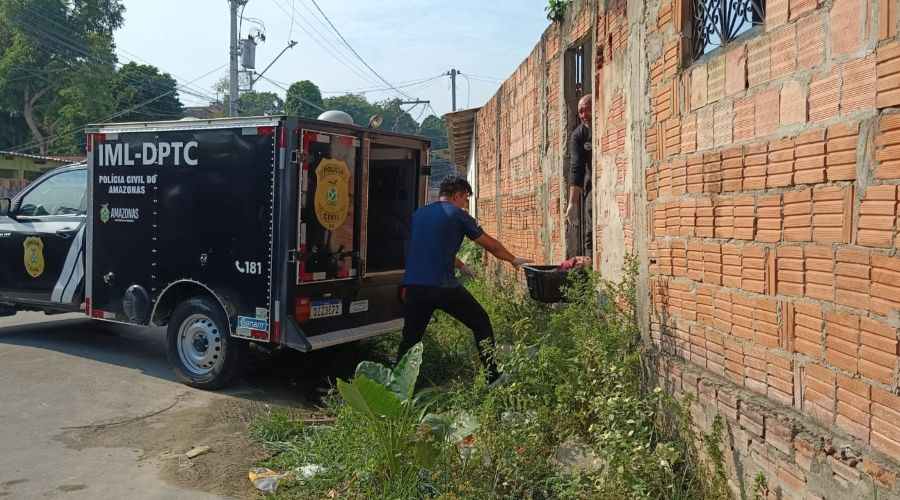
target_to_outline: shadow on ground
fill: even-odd
[[[11,318],[4,318],[0,324],[0,344],[23,346],[56,352],[140,371],[145,375],[169,381],[178,381],[165,358],[165,328],[146,328],[96,321],[71,315],[56,317],[32,314],[25,323],[14,324]],[[287,349],[269,350],[253,346],[243,377],[233,385],[217,392],[235,397],[266,403],[293,406],[306,406],[314,403],[334,385],[338,377],[349,378],[359,362],[370,358],[383,362],[384,355],[374,350],[371,341],[336,346],[320,351],[303,353]]]

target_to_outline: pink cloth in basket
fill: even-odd
[[[556,270],[563,271],[568,271],[580,267],[589,266],[590,262],[589,258],[582,256],[577,256],[569,259],[565,261],[556,268]]]

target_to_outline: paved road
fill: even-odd
[[[154,412],[171,405],[178,398],[190,397],[193,403],[202,405],[219,396],[190,389],[176,382],[167,365],[161,334],[133,329],[116,332],[77,315],[47,317],[39,313],[21,313],[15,317],[0,318],[0,441],[0,497],[21,498],[43,498],[64,496],[74,498],[218,498],[173,485],[159,479],[156,468],[141,460],[141,450],[123,447],[74,449],[61,439],[67,428],[87,426],[101,422],[115,422]]]
[[[296,357],[284,362],[265,361],[269,368],[258,373],[223,394],[194,390],[177,382],[166,361],[163,329],[147,330],[91,321],[79,315],[45,316],[41,313],[21,313],[13,317],[0,318],[0,499],[37,498],[192,499],[253,496],[246,474],[248,463],[256,458],[244,431],[254,407],[270,403],[303,406],[307,396],[323,385],[322,372],[297,373]],[[323,364],[336,375],[353,368],[355,361],[335,351],[345,366],[335,369],[334,359],[312,359],[312,365]],[[212,444],[214,452],[189,462],[183,455],[191,446]]]

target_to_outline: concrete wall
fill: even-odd
[[[565,51],[586,33],[593,41],[595,233],[596,267],[615,280],[627,252],[638,258],[640,319],[647,342],[658,349],[660,373],[672,391],[695,394],[694,423],[705,430],[717,414],[725,418],[731,487],[749,492],[756,472],[765,474],[773,496],[820,498],[897,498],[900,461],[900,238],[897,234],[900,199],[900,44],[897,0],[768,0],[765,22],[723,48],[695,61],[689,55],[689,0],[574,1],[564,21],[550,26],[531,54],[477,115],[478,218],[516,254],[558,263],[566,254],[564,150],[571,120],[563,100]]]
[[[0,153],[0,179],[16,179],[33,180],[45,172],[57,167],[71,163],[70,161],[46,159],[23,155],[16,155]]]

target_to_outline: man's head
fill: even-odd
[[[579,100],[577,108],[577,112],[579,117],[581,121],[586,127],[591,128],[592,114],[592,99],[590,95],[585,95]]]
[[[440,186],[439,196],[444,201],[450,202],[461,209],[467,208],[469,198],[473,193],[472,188],[468,181],[463,177],[453,174],[444,178]]]

